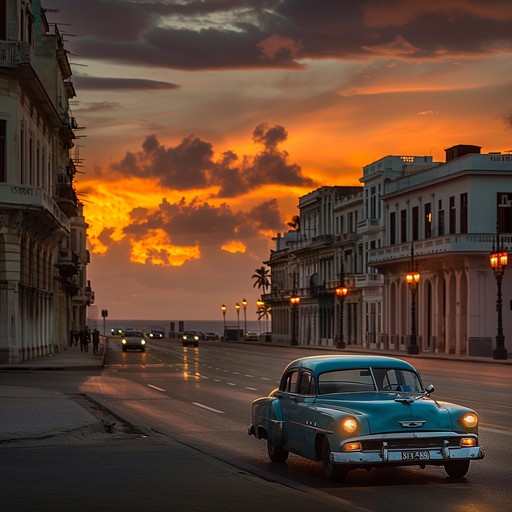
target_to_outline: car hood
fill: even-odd
[[[411,395],[400,393],[373,393],[361,395],[351,395],[351,398],[329,398],[317,400],[317,405],[339,410],[344,412],[366,417],[370,434],[419,431],[451,431],[456,429],[449,408],[443,403],[439,403],[429,399],[421,399],[413,400]]]

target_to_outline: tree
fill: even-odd
[[[291,221],[287,223],[288,226],[293,229],[293,230],[298,232],[300,230],[301,222],[300,216],[296,215],[294,216],[293,216]]]
[[[266,293],[266,289],[270,287],[270,272],[264,265],[256,270],[252,277],[255,281],[252,287],[257,287],[258,289],[263,288],[263,292]]]

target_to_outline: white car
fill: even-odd
[[[130,329],[124,332],[121,342],[122,344],[122,351],[126,352],[127,349],[140,350],[141,352],[145,352],[146,344],[146,338],[143,332],[138,330]]]

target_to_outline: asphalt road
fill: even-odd
[[[436,386],[435,398],[455,402],[475,407],[481,418],[481,440],[486,450],[486,459],[472,463],[467,479],[449,480],[442,468],[415,469],[407,468],[351,472],[342,486],[325,482],[320,465],[294,456],[284,465],[271,464],[267,459],[265,443],[247,435],[252,401],[276,387],[283,368],[290,360],[305,355],[304,349],[207,342],[202,342],[199,348],[184,348],[176,341],[152,341],[146,353],[132,352],[122,353],[117,341],[110,343],[106,367],[103,372],[65,372],[49,376],[39,374],[9,375],[7,384],[17,385],[22,378],[30,386],[46,387],[67,393],[87,393],[127,419],[220,459],[251,473],[284,483],[300,492],[324,493],[363,510],[384,512],[400,510],[422,512],[437,510],[448,512],[476,511],[499,512],[512,509],[512,498],[509,492],[512,470],[509,447],[512,435],[512,408],[509,397],[512,381],[510,367],[495,364],[421,359],[416,358],[412,361],[422,373],[424,384],[432,383]],[[124,496],[125,488],[116,483],[114,495]]]

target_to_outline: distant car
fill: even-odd
[[[197,332],[195,331],[185,331],[182,336],[182,342],[183,346],[190,345],[192,345],[196,347],[199,345],[199,336]]]
[[[146,338],[143,332],[138,330],[133,329],[129,329],[124,332],[121,342],[122,344],[122,350],[124,353],[128,349],[140,350],[141,352],[145,352],[146,344]]]
[[[153,339],[161,339],[165,337],[165,335],[164,331],[160,330],[151,330],[149,334],[149,337]]]
[[[248,330],[245,334],[244,339],[247,341],[258,341],[258,336],[256,333],[249,331]]]
[[[110,329],[111,335],[112,336],[122,336],[123,332],[123,329],[118,327],[114,327]]]
[[[272,338],[272,333],[270,332],[264,332],[259,335],[259,341],[271,342]]]
[[[477,414],[470,408],[432,399],[433,385],[423,387],[418,373],[412,365],[397,358],[365,355],[306,356],[292,362],[284,369],[279,388],[252,403],[252,418],[249,433],[259,439],[266,439],[268,455],[273,462],[284,463],[291,452],[312,460],[322,460],[325,477],[331,481],[342,481],[350,469],[401,466],[443,466],[449,477],[463,478],[469,469],[470,462],[484,457],[484,450],[479,444]]]
[[[205,339],[208,340],[212,341],[215,340],[219,340],[219,336],[217,333],[211,332],[206,332]]]

